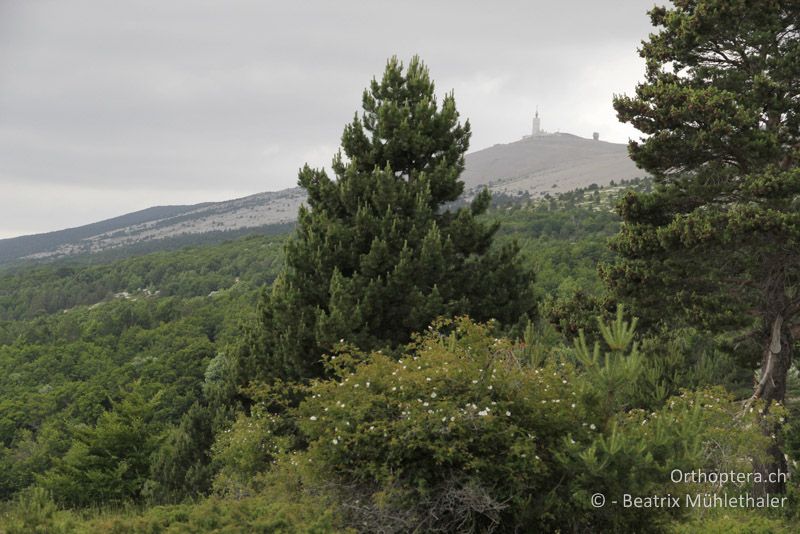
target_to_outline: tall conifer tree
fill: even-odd
[[[478,320],[498,319],[503,325],[513,325],[536,308],[531,289],[532,273],[521,266],[516,245],[491,247],[497,227],[477,220],[491,202],[487,190],[477,195],[468,206],[452,211],[446,206],[460,197],[465,185],[459,180],[470,138],[469,122],[461,123],[452,92],[437,101],[427,67],[415,56],[406,67],[396,58],[389,59],[381,80],[374,79],[362,97],[363,112],[344,128],[340,150],[331,163],[335,181],[324,170],[305,167],[299,172],[299,183],[308,193],[308,207],[300,208],[297,231],[286,247],[286,268],[260,302],[260,324],[239,357],[250,362],[238,371],[261,379],[303,379],[321,374],[321,356],[342,339],[363,349],[393,348],[410,340],[410,333],[424,329],[439,315],[468,314]]]
[[[753,399],[782,402],[800,317],[800,131],[800,3],[784,0],[675,0],[673,8],[655,7],[649,14],[657,31],[644,43],[640,53],[646,61],[646,80],[637,87],[635,97],[619,96],[613,102],[621,121],[629,122],[649,137],[629,145],[633,161],[654,175],[659,187],[651,194],[628,194],[619,207],[625,223],[614,245],[621,259],[604,274],[621,299],[634,301],[637,313],[655,319],[671,312],[716,331],[750,335],[761,345],[761,376],[755,385]],[[758,467],[765,472],[786,467],[777,443],[772,449],[773,461]],[[764,489],[780,490],[780,483]]]

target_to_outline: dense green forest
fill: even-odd
[[[351,441],[350,448],[379,456],[372,460],[338,459],[319,449],[323,440],[369,440],[368,436],[329,434],[360,412],[359,404],[376,402],[336,388],[325,393],[325,406],[314,400],[293,409],[291,423],[275,420],[274,394],[263,388],[252,394],[260,403],[239,414],[221,401],[216,387],[224,370],[219,355],[235,346],[256,314],[255,304],[262,287],[271,283],[280,270],[286,236],[250,236],[219,245],[194,247],[90,265],[64,261],[2,273],[2,312],[0,324],[0,456],[4,527],[8,532],[199,531],[206,529],[317,531],[342,529],[353,512],[363,521],[381,521],[374,510],[339,510],[336,494],[303,490],[310,481],[286,468],[268,469],[274,461],[296,467],[298,458],[335,469],[348,465],[367,467],[382,455],[402,454]],[[517,450],[520,456],[542,457],[540,447],[559,449],[567,438],[588,447],[587,420],[597,428],[627,428],[626,434],[615,434],[620,480],[602,480],[585,462],[609,463],[612,451],[563,451],[575,464],[548,459],[589,479],[563,487],[558,497],[567,508],[561,510],[541,501],[530,514],[574,513],[571,494],[631,481],[675,460],[668,457],[637,467],[626,463],[647,436],[637,434],[648,413],[629,409],[621,421],[614,421],[620,406],[655,408],[671,395],[684,404],[688,402],[679,387],[725,384],[731,392],[749,390],[750,377],[722,354],[725,345],[706,340],[696,331],[645,338],[639,350],[651,360],[646,369],[614,371],[634,374],[638,383],[605,406],[589,399],[617,376],[583,376],[569,329],[559,332],[559,320],[566,314],[605,344],[593,318],[606,312],[594,299],[604,295],[596,264],[613,259],[607,240],[619,231],[620,219],[611,209],[626,190],[649,190],[650,179],[601,188],[594,187],[536,200],[498,196],[483,218],[500,224],[497,243],[515,240],[536,271],[536,293],[542,315],[518,341],[502,341],[515,367],[530,368],[536,385],[537,370],[553,365],[559,379],[544,389],[582,381],[580,389],[547,396],[520,401],[512,389],[497,397],[467,390],[445,394],[446,382],[436,388],[457,414],[461,402],[501,414],[530,412],[531,420],[514,422],[522,432],[551,435],[552,445],[515,443],[499,421],[482,430],[485,441],[469,451],[471,461],[433,436],[427,447],[445,447],[439,454],[460,456],[457,462],[439,460],[455,471],[459,462],[496,462],[497,450]],[[426,369],[461,366],[466,385],[485,379],[485,366],[499,366],[492,376],[498,390],[524,378],[507,374],[509,362],[495,361],[495,338],[490,328],[462,319],[463,335],[442,324],[452,341],[423,338],[410,360],[426,362]],[[686,404],[681,440],[702,420],[709,419],[709,432],[725,437],[735,404],[723,404],[712,414],[697,414]],[[405,368],[395,360],[376,360],[343,380],[391,390],[386,378]],[[304,430],[304,438],[317,447],[296,449],[296,429],[286,430],[341,404],[355,407],[340,413],[344,423]],[[553,476],[535,465],[512,464],[493,468],[530,470],[535,479],[514,482],[533,489]],[[537,404],[560,397],[579,406],[575,412],[541,414]],[[675,379],[655,400],[646,384],[663,376],[667,364]],[[660,509],[657,514],[634,514],[632,521],[669,525],[674,515]],[[407,399],[413,406],[428,378],[409,374]],[[445,477],[434,464],[418,474],[429,485],[428,476]],[[386,427],[381,432],[409,432],[423,440],[421,429]],[[781,515],[758,524],[780,532]],[[327,384],[312,386],[311,399],[321,399]],[[728,396],[728,392],[701,389],[691,395]],[[576,292],[585,296],[586,311],[573,307]],[[456,356],[467,346],[476,359],[465,361]],[[501,518],[500,510],[486,509],[476,516]],[[399,425],[388,412],[382,425]],[[707,357],[689,360],[698,347]],[[420,425],[432,415],[420,409]],[[355,488],[365,475],[353,472]],[[384,447],[400,447],[402,443],[389,440]],[[707,454],[702,448],[680,454]],[[412,506],[403,521],[413,522]],[[507,499],[520,492],[509,486]],[[678,444],[660,443],[664,451]],[[658,480],[643,484],[652,490]]]
[[[800,489],[795,476],[800,450],[800,376],[792,357],[800,337],[800,175],[798,87],[800,47],[797,4],[702,0],[649,11],[656,30],[641,47],[647,70],[634,95],[615,96],[617,116],[647,135],[629,145],[631,158],[651,177],[556,195],[465,194],[461,177],[472,126],[460,118],[452,92],[437,99],[428,69],[417,56],[405,64],[394,56],[363,92],[362,108],[346,126],[330,170],[302,167],[297,181],[309,195],[291,232],[135,256],[12,266],[0,271],[0,532],[673,532],[791,533],[800,525]]]

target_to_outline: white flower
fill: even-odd
[[[438,395],[434,392],[432,393],[431,393],[430,397],[432,398],[436,398],[437,396]]]
[[[488,415],[488,411],[484,410],[480,411],[478,413],[479,416],[484,416]]]
[[[331,440],[331,441],[333,445],[337,445],[338,444],[338,440],[335,438]]]
[[[312,421],[316,421],[317,419],[317,417],[315,416],[311,416],[309,419]]]
[[[574,408],[572,409],[576,408],[576,404],[574,403],[573,403],[571,404],[571,408]]]
[[[476,384],[479,382],[476,380],[472,380],[473,385],[474,384]]]
[[[596,428],[595,423],[594,425],[593,423],[589,425],[589,428],[592,430],[596,430]]]
[[[511,416],[511,412],[510,411],[506,411],[505,414],[505,415],[510,417]]]

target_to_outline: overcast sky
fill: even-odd
[[[651,29],[646,14],[654,0],[468,1],[380,1],[164,0],[119,2],[104,0],[0,0],[0,238],[72,227],[156,205],[223,200],[296,185],[297,169],[305,163],[326,167],[338,145],[343,126],[360,106],[362,88],[383,70],[387,58],[394,54],[406,60],[416,53],[428,64],[439,95],[454,89],[458,110],[473,124],[472,151],[517,139],[527,132],[537,104],[544,130],[568,132],[587,137],[598,130],[603,140],[624,142],[638,132],[617,122],[610,102],[614,93],[630,93],[644,71],[636,50]]]

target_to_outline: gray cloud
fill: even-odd
[[[326,166],[337,147],[342,128],[359,107],[362,90],[393,53],[405,59],[418,52],[428,64],[440,93],[454,89],[461,114],[473,123],[473,150],[516,139],[527,131],[534,108],[538,104],[545,129],[566,131],[586,136],[598,130],[604,139],[623,142],[637,132],[617,122],[610,104],[612,93],[630,92],[644,70],[635,49],[650,30],[646,12],[652,0],[474,2],[470,1],[317,1],[293,2],[229,0],[225,2],[190,0],[109,2],[98,0],[0,0],[0,237],[78,225],[152,205],[217,200],[295,185],[297,169],[304,163]]]

